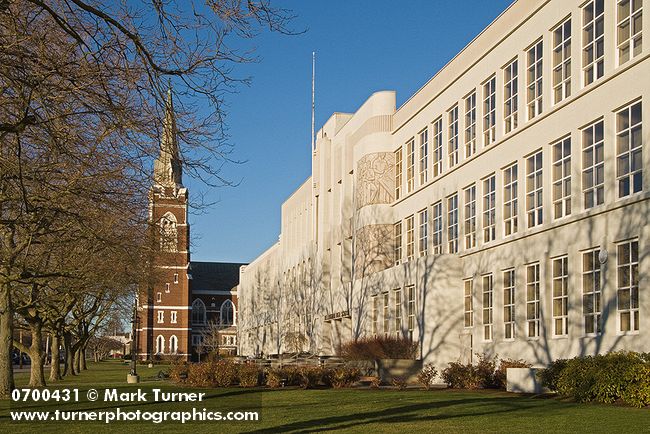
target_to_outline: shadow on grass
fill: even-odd
[[[285,432],[308,433],[347,429],[373,423],[407,423],[433,421],[484,415],[494,415],[533,408],[539,406],[535,403],[525,400],[514,399],[510,397],[477,397],[439,401],[401,406],[374,411],[335,416],[331,416],[278,425],[269,428],[247,431],[247,433],[270,433]],[[454,411],[443,414],[428,415],[421,413],[428,410],[438,410],[450,407],[457,407]]]

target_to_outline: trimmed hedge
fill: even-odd
[[[401,337],[392,337],[376,336],[374,337],[362,338],[344,343],[339,348],[338,352],[341,357],[347,360],[367,360],[390,359],[415,359],[418,353],[418,344],[407,338]]]
[[[572,398],[578,402],[590,402],[611,403],[620,401],[635,407],[642,407],[650,405],[650,358],[647,353],[625,352],[614,352],[603,355],[576,357],[568,360],[557,360],[538,374],[543,385],[563,396]]]
[[[354,367],[344,366],[332,369],[316,366],[290,367],[268,369],[266,372],[266,385],[272,388],[276,388],[284,386],[299,386],[306,389],[313,388],[321,386],[338,388],[349,387],[360,380],[360,373],[359,369]]]

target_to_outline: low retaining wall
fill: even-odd
[[[412,384],[417,383],[417,375],[422,369],[422,360],[402,359],[381,359],[377,361],[377,372],[383,384],[390,384],[395,377],[400,377],[406,380],[407,383]]]
[[[550,389],[544,388],[536,374],[541,368],[508,368],[506,373],[507,379],[507,391],[518,393],[528,393],[535,394],[548,393]]]

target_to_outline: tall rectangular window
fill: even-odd
[[[420,153],[420,160],[419,164],[420,176],[420,185],[424,185],[428,180],[428,129],[425,129],[419,133]]]
[[[447,228],[448,250],[450,254],[458,253],[458,238],[459,234],[458,225],[458,194],[455,194],[447,198]]]
[[[438,201],[438,202],[434,204],[432,208],[433,214],[433,231],[432,236],[433,246],[433,255],[442,254],[443,250],[443,214],[442,201]]]
[[[516,162],[503,170],[504,194],[503,216],[504,224],[504,233],[506,237],[517,232],[518,228],[518,202],[517,198],[518,190],[518,181],[517,164]]]
[[[383,302],[383,332],[385,337],[388,337],[390,333],[390,320],[389,292],[385,292],[382,294]]]
[[[464,281],[464,327],[468,328],[473,326],[473,279],[469,279]]]
[[[582,295],[583,305],[584,333],[588,335],[601,333],[601,288],[600,279],[601,267],[599,259],[600,250],[596,249],[582,254]]]
[[[164,311],[160,310],[157,313],[157,322],[160,323],[164,323]]]
[[[373,295],[371,298],[372,306],[372,334],[374,335],[378,335],[379,331],[378,319],[379,311],[379,300],[377,295]]]
[[[527,97],[528,119],[532,119],[542,113],[543,109],[542,65],[543,59],[543,43],[541,39],[527,51]]]
[[[464,221],[465,225],[464,229],[465,247],[466,249],[470,249],[476,246],[476,188],[474,184],[464,190],[464,198],[465,202],[464,211]]]
[[[483,338],[486,342],[492,340],[493,310],[493,276],[490,274],[482,277],[483,301]]]
[[[582,32],[583,46],[583,77],[584,85],[590,84],[604,75],[604,0],[593,0],[584,6],[582,10],[583,26]]]
[[[643,166],[642,153],[642,106],[640,101],[616,113],[616,138],[617,164],[616,175],[618,187],[618,198],[624,197],[642,190],[642,170]]]
[[[483,145],[487,146],[494,142],[496,138],[496,77],[494,76],[483,84]]]
[[[506,340],[515,339],[515,270],[511,269],[503,272],[503,305],[504,311],[503,315],[504,325],[504,336]]]
[[[518,61],[514,60],[504,68],[504,125],[506,134],[517,128],[518,124]]]
[[[543,210],[542,189],[543,185],[542,166],[542,150],[526,159],[527,172],[526,179],[526,196],[527,226],[530,228],[539,225],[543,223]]]
[[[401,288],[397,288],[393,290],[395,303],[394,308],[395,330],[398,337],[401,333],[402,325],[402,295]]]
[[[407,261],[413,260],[414,256],[414,216],[412,215],[406,218],[406,236],[407,240],[406,245],[406,249]]]
[[[553,30],[553,83],[554,103],[558,103],[571,95],[571,20],[569,18]]]
[[[494,240],[496,236],[496,216],[495,212],[496,208],[496,175],[492,175],[483,180],[483,217],[482,221],[483,227],[483,242],[489,242]]]
[[[617,4],[617,37],[618,57],[619,65],[640,54],[642,50],[642,0],[619,0]]]
[[[399,265],[401,263],[402,255],[402,223],[398,222],[394,224],[394,253],[395,265]]]
[[[413,192],[414,187],[414,182],[415,160],[415,143],[414,139],[410,139],[407,143],[407,172],[406,170],[407,178],[407,193]]]
[[[568,335],[568,257],[564,257],[553,259],[552,264],[553,281],[552,282],[552,305],[553,327],[553,332],[554,336],[564,336]]]
[[[584,204],[584,208],[588,209],[604,203],[604,126],[603,121],[599,121],[583,129],[581,133],[582,139],[582,189]]]
[[[416,310],[415,299],[415,285],[406,286],[407,298],[408,327],[409,335],[412,339],[416,321],[415,314]]]
[[[639,275],[638,266],[639,262],[638,251],[638,241],[634,240],[619,244],[617,247],[617,306],[619,327],[619,331],[624,332],[635,331],[639,331]]]
[[[459,130],[458,105],[455,105],[448,113],[448,148],[449,166],[450,168],[458,164],[459,160]]]
[[[395,177],[395,200],[399,200],[401,198],[402,184],[402,149],[401,147],[394,152],[394,159],[395,165],[394,169]]]
[[[476,92],[473,92],[465,98],[465,132],[464,136],[465,152],[465,158],[471,157],[476,151]]]
[[[174,324],[177,323],[177,311],[171,311],[171,314],[170,323]]]
[[[428,249],[428,209],[425,208],[419,212],[419,256],[426,256]]]
[[[552,149],[553,166],[552,171],[553,185],[552,189],[554,216],[555,219],[567,216],[571,214],[571,139],[568,137],[553,144]]]
[[[442,172],[443,154],[442,124],[442,117],[433,122],[433,177],[439,176]]]
[[[537,262],[536,264],[527,265],[527,271],[526,312],[527,325],[528,333],[528,337],[539,337],[540,325],[540,266]]]

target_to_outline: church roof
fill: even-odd
[[[191,267],[190,273],[192,277],[191,286],[191,290],[199,290],[229,291],[239,284],[239,271],[241,266],[248,264],[240,263],[206,262],[201,262],[191,261],[190,265]]]

